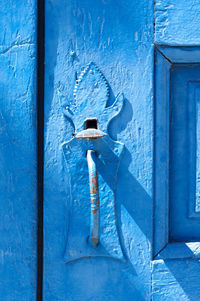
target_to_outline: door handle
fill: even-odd
[[[94,150],[88,150],[87,153],[87,159],[89,175],[90,196],[91,213],[90,218],[90,233],[88,241],[91,246],[95,247],[98,245],[99,241],[99,213],[100,215],[99,208],[100,203],[99,196],[99,190],[98,177],[95,159],[96,154]]]
[[[90,198],[90,232],[88,240],[89,244],[93,247],[97,247],[99,242],[99,232],[100,224],[99,226],[100,217],[100,213],[99,208],[100,204],[99,195],[99,191],[98,176],[95,159],[97,153],[93,150],[88,150],[87,153],[87,160],[89,176]],[[93,128],[90,128],[77,133],[76,138],[79,139],[89,139],[89,140],[101,138],[105,136],[105,133],[97,129]]]
[[[76,81],[74,91],[74,100],[68,100],[64,107],[64,115],[71,120],[74,126],[74,133],[72,139],[63,143],[63,152],[68,174],[67,180],[69,184],[69,188],[67,230],[67,237],[64,255],[64,259],[66,263],[80,258],[104,256],[122,260],[125,258],[121,247],[116,221],[115,202],[115,188],[119,164],[124,148],[124,144],[118,141],[114,141],[109,135],[108,130],[108,125],[113,118],[118,115],[122,108],[124,102],[124,98],[123,94],[119,93],[112,105],[108,106],[109,96],[109,86],[104,76],[95,64],[91,62],[81,73]]]

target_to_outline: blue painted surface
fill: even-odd
[[[36,153],[36,1],[23,1],[19,0],[13,1],[7,0],[0,3],[0,91],[0,202],[0,300],[9,301],[26,300],[36,300],[37,264],[37,236],[37,202]]]
[[[199,104],[199,100],[197,92],[200,87],[200,65],[197,64],[193,65],[174,65],[171,71],[171,105],[170,116],[171,120],[170,131],[170,149],[169,196],[170,202],[169,241],[196,241],[200,240],[200,217],[198,213],[198,206],[200,189],[198,185],[199,171],[199,157],[198,150],[200,142],[198,130],[199,124],[198,108]],[[196,218],[190,216],[193,214],[197,214]]]
[[[64,113],[71,121],[74,125],[75,138],[63,144],[63,151],[68,171],[68,176],[70,179],[70,201],[68,205],[69,217],[69,226],[66,250],[65,255],[65,261],[67,262],[85,257],[100,256],[106,256],[118,259],[124,259],[116,224],[115,204],[115,194],[117,177],[121,156],[124,148],[123,144],[110,138],[108,133],[108,126],[111,120],[119,114],[123,106],[124,100],[123,94],[119,94],[115,101],[111,106],[107,106],[110,97],[108,84],[102,73],[94,63],[90,63],[82,72],[76,82],[74,92],[74,98],[70,105],[64,106]],[[89,186],[94,183],[89,184],[88,179],[88,171],[86,167],[87,153],[91,150],[96,153],[97,157],[94,162],[93,168],[97,174],[98,182],[98,203],[100,203],[99,222],[98,228],[99,234],[99,245],[95,248],[91,248],[91,244],[88,244],[88,236],[91,230],[91,216]],[[98,130],[103,130],[104,137],[96,139],[77,139],[87,126],[87,120],[96,120]],[[92,130],[87,127],[87,131]]]
[[[172,47],[168,46],[157,46],[157,49],[162,53],[166,60],[172,64],[173,63],[199,63],[200,52],[200,48],[196,46],[197,47],[191,46],[186,46],[188,47],[182,46],[173,46],[173,50],[172,52]]]
[[[155,125],[154,129],[155,133],[154,144],[154,247],[153,254],[154,256],[159,252],[166,246],[168,242],[169,232],[169,201],[169,114],[170,92],[170,74],[171,64],[164,56],[160,51],[156,51],[155,54],[155,119]]]
[[[187,46],[200,45],[200,29],[199,25],[200,19],[200,5],[199,0],[193,0],[189,1],[185,0],[175,0],[177,1],[169,0],[155,0],[155,9],[154,13],[155,17],[155,41],[157,44],[179,46],[185,45]]]
[[[114,192],[115,194],[115,183],[117,179],[117,172],[119,165],[121,154],[124,146],[118,142],[112,141],[107,135],[103,138],[89,141],[73,139],[68,143],[64,144],[63,149],[68,171],[67,175],[70,177],[70,183],[71,199],[68,207],[69,213],[69,229],[67,233],[67,242],[64,260],[67,262],[84,257],[101,256],[106,256],[118,259],[124,259],[120,243],[116,224]],[[90,203],[89,186],[86,153],[90,149],[95,150],[98,156],[96,160],[97,169],[99,181],[100,211],[100,242],[98,247],[93,248],[88,244],[87,240],[90,230]]]
[[[179,259],[175,260],[157,260],[153,262],[153,278],[152,283],[153,287],[152,292],[153,296],[153,300],[157,301],[162,300],[172,301],[179,300],[184,301],[188,300],[193,301],[200,300],[199,295],[200,297],[199,274],[200,276],[199,267],[199,260],[192,259]]]
[[[107,300],[151,300],[151,250],[152,228],[152,175],[153,99],[153,1],[95,1],[90,0],[56,1],[46,1],[46,49],[45,64],[46,68],[45,99],[45,153],[44,196],[44,300],[98,301]],[[73,178],[70,180],[62,150],[63,143],[70,140],[76,131],[84,130],[84,105],[91,91],[88,82],[84,82],[76,102],[73,95],[74,85],[84,69],[90,62],[94,62],[102,72],[108,83],[109,96],[102,92],[102,99],[97,105],[93,99],[95,105],[88,114],[94,112],[99,114],[99,129],[105,131],[107,124],[105,113],[105,100],[110,108],[118,95],[124,92],[124,105],[119,115],[108,124],[108,135],[113,139],[125,145],[119,166],[118,175],[116,180],[115,219],[122,248],[126,262],[102,256],[97,257],[83,258],[66,264],[64,258],[67,251],[67,247],[69,216],[72,222],[75,217],[70,212],[70,183],[76,176],[76,183],[80,183],[81,188],[78,194],[78,201],[85,203],[88,198],[88,209],[90,209],[88,174],[86,157],[82,156],[80,145],[86,143],[74,139],[71,143],[76,150],[73,160],[67,160]],[[98,166],[100,183],[100,188],[106,174],[108,184],[114,173],[112,165],[115,160],[110,160],[109,168]],[[78,111],[80,115],[71,117],[75,125],[75,130],[73,124],[63,113],[63,105]],[[85,211],[78,232],[84,233],[84,241],[89,229],[85,231]],[[112,240],[108,232],[106,246],[112,246]],[[110,187],[104,194],[100,192],[107,201]],[[76,169],[70,168],[72,161]],[[122,99],[120,95],[118,99],[120,105]],[[112,111],[107,115],[111,119]],[[81,250],[77,241],[77,250]],[[103,88],[99,84],[99,92]],[[90,222],[90,214],[87,221]],[[109,250],[114,252],[115,248]]]
[[[153,78],[154,72],[153,49],[153,1],[114,1],[46,0],[45,146],[44,179],[44,300],[90,301],[115,300],[200,300],[199,186],[199,89],[200,39],[199,28],[200,5],[198,0],[187,1],[155,0],[155,43],[160,45],[155,54],[155,106],[153,111]],[[36,300],[37,240],[36,107],[36,1],[9,1],[0,4],[1,29],[0,36],[0,90],[1,94],[0,119],[0,189],[1,193],[0,228],[0,300]],[[87,149],[94,149],[101,155],[95,159],[99,175],[100,199],[102,203],[100,209],[100,244],[92,249],[87,242],[87,236],[90,230],[90,199],[86,153]],[[100,129],[106,133],[105,137],[91,141],[74,139],[75,134],[85,128],[85,117],[97,118]],[[95,78],[87,74],[97,74]],[[154,200],[152,194],[154,183]],[[155,125],[153,130],[154,113]],[[70,147],[69,153],[66,146]]]
[[[200,275],[199,258],[199,231],[198,192],[198,118],[199,82],[200,75],[199,68],[199,64],[191,64],[191,62],[199,63],[196,55],[200,48],[174,47],[163,47],[159,46],[155,54],[155,151],[154,155],[155,171],[155,189],[154,200],[155,204],[154,217],[154,255],[152,275],[152,300],[200,300],[199,284],[198,279]],[[180,62],[184,64],[175,64]]]
[[[194,46],[199,46],[199,16],[200,8],[198,0],[184,1],[158,0],[155,4],[155,43],[161,44],[155,55],[155,106],[153,111],[153,78],[154,72],[153,49],[153,1],[104,1],[78,0],[64,1],[46,0],[46,35],[45,128],[44,218],[44,300],[98,301],[107,300],[200,300],[199,280],[200,276],[197,216],[193,216],[189,222],[192,226],[185,233],[183,227],[187,223],[186,212],[187,205],[189,220],[196,209],[190,203],[196,204],[195,199],[191,202],[185,199],[183,203],[179,200],[173,209],[169,192],[172,184],[169,176],[172,172],[169,167],[173,162],[174,173],[177,168],[179,141],[186,138],[179,133],[186,133],[186,126],[195,127],[192,117],[191,121],[178,111],[178,122],[173,123],[174,139],[175,146],[170,148],[171,110],[170,95],[179,85],[178,107],[184,106],[184,102],[179,104],[185,96],[181,81],[170,76],[174,63],[199,63],[199,48]],[[84,119],[98,116],[102,130],[107,129],[107,122],[104,109],[105,101],[111,108],[116,96],[124,92],[124,104],[119,115],[108,124],[108,135],[126,146],[119,165],[116,187],[115,214],[110,218],[116,222],[122,251],[126,260],[122,262],[103,256],[93,256],[85,239],[89,230],[90,214],[89,195],[87,179],[88,172],[86,158],[82,159],[87,149],[101,147],[101,142],[81,142],[72,137],[85,128]],[[80,91],[74,95],[74,85],[78,86],[77,80],[84,77],[84,67],[94,61],[103,73],[108,82],[107,88],[104,87],[105,82],[91,88],[92,79],[80,80]],[[82,202],[79,208],[86,210],[82,216],[79,211],[78,220],[71,207],[71,199],[75,203]],[[174,236],[171,244],[173,222],[178,225],[184,237]],[[68,154],[62,151],[63,143],[73,147],[76,151]],[[75,235],[70,236],[68,231],[70,223],[78,225]],[[194,74],[186,65],[186,72],[195,82],[198,78],[198,74]],[[179,164],[179,175],[186,174],[185,165]],[[174,187],[184,190],[188,189],[186,183],[179,184]],[[89,111],[85,111],[91,93],[93,96]],[[102,98],[96,103],[95,91],[102,93]],[[69,239],[73,238],[73,249],[74,253],[70,254]],[[195,149],[194,137],[191,132],[192,146],[193,153]],[[96,254],[105,255],[104,250],[96,249]],[[98,168],[107,174],[106,168],[99,164]],[[193,173],[193,183],[198,177],[198,173]],[[106,246],[111,246],[111,239],[107,239]],[[107,191],[101,195],[107,199]],[[170,158],[176,154],[174,163]],[[109,178],[113,168],[108,169]],[[182,239],[195,241],[185,243]],[[70,260],[78,255],[79,260]],[[153,130],[154,113],[156,122]],[[82,250],[85,258],[80,258]],[[151,196],[154,186],[154,198]],[[79,235],[82,242],[77,242]],[[88,198],[88,206],[84,206]],[[119,103],[123,103],[120,96]]]

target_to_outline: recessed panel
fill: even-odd
[[[200,84],[198,84],[195,90],[194,88],[194,95],[196,103],[196,139],[197,143],[196,150],[196,188],[195,186],[196,192],[196,198],[194,206],[194,213],[200,213],[200,143],[197,142],[200,141]],[[191,208],[192,210],[191,210],[193,214],[193,212],[193,208]]]
[[[170,123],[170,135],[169,158],[169,231],[169,241],[195,241],[200,239],[200,64],[175,64],[171,70],[171,76]]]

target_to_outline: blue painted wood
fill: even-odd
[[[75,138],[73,138],[63,144],[63,151],[70,179],[70,192],[71,198],[68,205],[70,213],[67,237],[67,244],[65,254],[65,262],[76,260],[84,257],[101,256],[106,256],[118,259],[124,259],[116,224],[115,203],[115,194],[118,168],[124,147],[122,143],[113,140],[109,137],[108,130],[108,126],[112,119],[118,115],[123,107],[124,99],[123,93],[119,95],[111,106],[107,106],[110,96],[108,84],[102,73],[93,62],[86,66],[77,80],[75,85],[74,94],[74,98],[70,104],[64,105],[64,113],[71,121],[74,125]],[[89,234],[91,230],[91,216],[89,188],[88,177],[88,168],[86,168],[86,154],[91,150],[96,153],[96,158],[95,163],[98,181],[98,195],[98,205],[100,208],[98,228],[99,234],[99,242],[97,248],[92,248],[88,240]],[[96,120],[96,126],[101,131],[104,136],[98,139],[77,139],[84,130],[87,126],[89,120]],[[90,185],[94,186],[93,181]]]
[[[169,189],[169,110],[170,88],[170,72],[171,64],[169,60],[167,60],[163,53],[157,50],[155,53],[155,127],[154,150],[154,220],[154,248],[153,252],[154,256],[164,248],[168,242],[169,233],[168,229],[169,217],[168,213],[169,211],[169,195],[168,191]]]
[[[199,234],[198,212],[195,212],[196,202],[196,191],[197,187],[196,182],[198,166],[197,161],[197,147],[198,135],[197,131],[198,121],[198,99],[199,95],[198,91],[200,74],[199,69],[199,64],[191,65],[191,62],[199,63],[197,56],[199,49],[198,47],[158,47],[156,53],[155,84],[156,100],[155,113],[155,186],[154,251],[154,255],[152,275],[152,300],[200,300],[199,285],[197,280],[200,276],[200,270],[198,262],[199,256],[199,243],[198,232]],[[177,196],[170,200],[172,195],[169,194],[171,181],[168,181],[172,172],[182,178],[183,176],[188,177],[181,186],[180,180],[176,182],[175,191],[182,193],[187,191],[187,195],[179,201]],[[174,243],[170,243],[170,231],[179,229],[179,233],[175,233]],[[193,238],[194,242],[177,242],[181,233],[182,239],[190,241]],[[184,140],[186,145],[185,150],[179,146]],[[182,156],[187,156],[183,163],[179,160]],[[171,155],[176,156],[176,160],[170,160]],[[174,145],[170,147],[171,139]],[[173,112],[171,119],[169,112]],[[196,231],[196,238],[192,237]],[[175,64],[180,62],[185,64]]]
[[[124,256],[121,247],[116,224],[115,209],[115,202],[114,198],[115,190],[115,185],[117,178],[117,173],[124,145],[118,142],[111,140],[107,134],[106,136],[97,140],[86,141],[74,138],[63,145],[63,150],[68,170],[67,174],[70,178],[71,182],[70,184],[71,198],[70,202],[68,206],[70,212],[65,255],[63,260],[67,262],[85,257],[102,256],[111,257],[117,259],[124,260]],[[90,246],[87,241],[90,229],[90,198],[89,191],[88,172],[86,158],[86,152],[89,150],[95,150],[97,154],[96,162],[99,181],[100,209],[100,237],[99,246],[95,248]]]
[[[0,189],[1,193],[0,202],[0,293],[0,300],[10,301],[13,300],[36,300],[37,264],[37,241],[36,237],[37,229],[37,190],[36,167],[36,1],[8,0],[0,3],[0,80]]]
[[[193,301],[200,300],[200,288],[198,279],[200,274],[199,271],[199,260],[184,259],[180,260],[157,260],[153,262],[153,278],[152,282],[153,288],[152,292],[153,296],[151,300],[156,301],[164,300],[169,301],[174,300],[172,301],[179,300],[184,301],[188,300]]]
[[[105,300],[150,300],[151,292],[151,260],[152,218],[152,191],[153,105],[152,101],[153,81],[153,1],[95,1],[90,0],[84,1],[77,0],[63,1],[46,1],[46,47],[45,64],[46,68],[45,125],[44,224],[44,300],[69,300],[78,301],[93,300],[98,301]],[[120,239],[127,262],[122,262],[109,258],[102,257],[85,258],[69,263],[63,263],[68,235],[67,228],[69,217],[73,220],[73,214],[69,213],[70,193],[70,180],[69,175],[66,171],[64,157],[62,151],[62,144],[66,141],[70,140],[75,132],[72,123],[63,114],[63,106],[66,102],[73,103],[73,91],[75,82],[87,64],[94,61],[107,79],[110,97],[107,101],[107,108],[112,105],[116,96],[123,91],[125,99],[121,113],[108,125],[108,134],[114,139],[125,144],[124,154],[121,158],[116,185],[116,222],[118,226]],[[80,173],[82,170],[87,179],[87,164],[86,159],[77,172],[77,181],[84,183]],[[81,92],[74,109],[79,109],[87,98]],[[81,189],[89,198],[88,185]],[[82,116],[77,119],[80,127],[84,127]],[[102,115],[102,103],[97,106]],[[75,164],[80,160],[79,152],[76,159]],[[108,175],[113,171],[109,168]],[[102,93],[103,100],[106,95]]]
[[[177,1],[169,0],[155,0],[155,43],[165,45],[175,45],[180,46],[184,45],[188,46],[189,45],[193,46],[195,45],[200,46],[200,29],[199,25],[200,19],[200,4],[198,0],[193,0],[189,1],[185,0],[175,0]]]
[[[156,256],[156,260],[165,259],[163,260],[176,259],[199,259],[200,257],[200,242],[190,242],[186,243],[182,242],[177,242],[175,243],[170,243]]]
[[[185,47],[179,46],[173,46],[173,48],[168,46],[158,46],[157,49],[158,50],[162,53],[165,58],[172,63],[199,63],[200,51],[200,47],[194,47],[190,46]]]
[[[189,83],[189,91],[191,91],[190,97],[190,101],[194,100],[193,105],[194,116],[194,121],[191,115],[193,114],[190,114],[189,119],[189,123],[191,123],[193,127],[194,134],[190,136],[195,140],[195,147],[192,154],[195,158],[194,162],[190,171],[195,173],[195,175],[194,179],[195,185],[191,182],[192,176],[190,180],[190,185],[193,185],[193,190],[191,190],[192,195],[191,195],[190,199],[194,200],[190,202],[190,217],[200,217],[200,142],[200,89],[200,81],[194,82],[193,81]]]
[[[170,115],[171,122],[170,127],[170,149],[169,196],[170,203],[169,226],[169,241],[192,241],[200,239],[200,218],[194,219],[190,217],[189,206],[194,213],[198,200],[199,191],[198,182],[199,167],[198,158],[198,146],[200,142],[198,134],[198,101],[196,91],[200,86],[200,65],[197,64],[193,65],[175,65],[171,68],[171,95],[170,102],[171,106]]]
[[[131,300],[200,300],[199,281],[200,274],[199,263],[199,241],[189,242],[177,242],[177,236],[171,244],[169,238],[172,222],[176,220],[176,213],[170,221],[169,214],[172,207],[169,198],[170,185],[169,180],[169,165],[171,153],[175,152],[176,147],[170,147],[170,92],[177,86],[170,76],[170,71],[174,63],[199,63],[199,48],[194,46],[199,46],[199,1],[184,1],[158,0],[155,4],[155,44],[166,44],[159,47],[155,62],[155,137],[153,130],[153,72],[154,68],[153,55],[153,3],[148,1],[97,1],[57,1],[46,1],[46,41],[45,126],[44,223],[44,300],[51,300]],[[72,141],[78,150],[79,143],[73,138],[77,134],[71,121],[63,115],[63,105],[67,116],[77,110],[80,114],[75,122],[79,131],[84,129],[83,112],[91,90],[86,95],[82,93],[87,87],[88,82],[78,95],[77,103],[73,104],[73,89],[85,66],[91,61],[96,63],[107,79],[110,96],[102,92],[102,102],[106,99],[108,108],[114,103],[115,96],[123,91],[125,96],[124,106],[120,114],[109,124],[108,133],[113,139],[125,144],[124,154],[121,159],[116,186],[116,221],[119,226],[119,235],[126,262],[119,262],[110,258],[99,257],[83,258],[66,264],[63,259],[67,253],[66,243],[69,237],[68,224],[74,215],[69,204],[72,196],[70,172],[73,180],[76,176],[81,183],[81,191],[77,196],[85,201],[89,197],[88,188],[83,186],[87,168],[86,160],[79,165],[81,150],[74,158],[76,168],[70,168],[72,161],[68,156],[63,157],[62,146],[65,141]],[[184,215],[187,207],[189,220],[191,202],[185,200]],[[154,235],[154,257],[151,263],[152,239]],[[101,116],[104,112],[100,101],[97,110]],[[153,173],[154,177],[154,211],[152,197]],[[76,234],[84,232],[86,228],[78,226]],[[68,161],[70,173],[66,172],[64,159]],[[191,233],[192,227],[188,233],[182,232],[188,237]],[[182,121],[180,132],[184,131]],[[199,76],[192,74],[196,81]],[[79,225],[83,216],[79,215]],[[75,110],[69,111],[72,104]],[[179,159],[177,154],[174,164]],[[174,138],[174,142],[178,143],[178,139]],[[182,222],[181,214],[178,222]],[[178,47],[168,47],[169,44]],[[155,144],[153,155],[153,140]],[[152,220],[155,227],[153,232]],[[176,135],[179,130],[175,128]]]

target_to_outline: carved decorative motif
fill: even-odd
[[[119,113],[123,105],[124,98],[121,93],[110,107],[106,106],[109,99],[109,87],[107,81],[94,63],[90,63],[84,70],[76,82],[74,92],[74,101],[68,103],[63,113],[74,122],[76,134],[85,129],[85,120],[89,118],[97,121],[97,128],[104,131],[105,136],[98,139],[79,139],[74,138],[63,144],[63,151],[70,181],[71,190],[70,195],[70,209],[66,248],[65,253],[65,262],[67,262],[86,257],[97,256],[106,256],[118,259],[124,259],[116,224],[115,203],[115,186],[120,159],[124,146],[122,143],[112,140],[107,133],[107,127],[111,119]],[[88,236],[90,232],[90,192],[88,177],[88,171],[86,154],[89,149],[95,151],[97,155],[95,160],[96,168],[98,173],[100,208],[99,225],[99,242],[97,246],[93,248],[88,242]],[[77,138],[81,135],[76,135]]]
[[[75,127],[76,133],[85,128],[84,127],[84,122],[86,118],[97,118],[98,120],[99,128],[103,131],[107,132],[107,127],[111,119],[118,115],[122,108],[123,104],[124,98],[123,94],[119,94],[114,102],[111,106],[107,107],[107,103],[109,99],[109,87],[107,82],[105,78],[101,72],[95,64],[92,61],[81,73],[79,77],[76,82],[73,95],[74,95],[73,101],[69,101],[65,106],[64,110],[64,114],[73,121]]]

